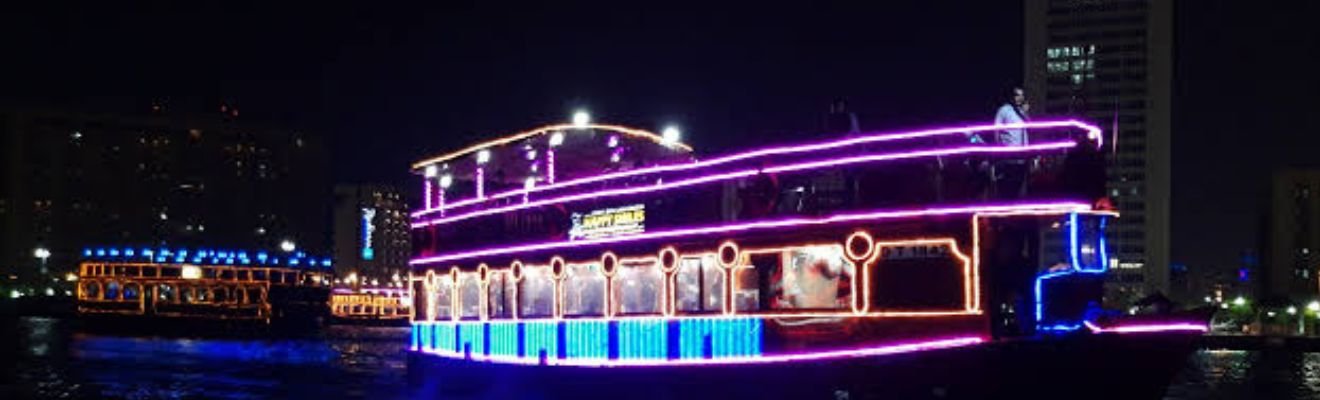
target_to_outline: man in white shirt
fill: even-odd
[[[1001,159],[993,165],[993,173],[994,187],[996,198],[1020,198],[1026,194],[1029,169],[1027,160],[1019,158]],[[1028,118],[1025,111],[1026,103],[1024,91],[1020,88],[1013,88],[1009,102],[1001,106],[995,114],[995,125],[1020,124],[1026,122]],[[1026,146],[1029,142],[1027,131],[1021,128],[1011,128],[998,131],[996,137],[998,144],[1005,146]]]
[[[1026,122],[1028,118],[1023,107],[1025,104],[1025,97],[1023,89],[1019,88],[1013,88],[1010,102],[1006,103],[999,108],[995,116],[995,125],[1020,124]],[[998,133],[997,138],[1000,144],[1017,146],[1028,145],[1028,140],[1025,129],[1004,129]]]

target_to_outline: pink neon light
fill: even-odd
[[[999,147],[969,146],[935,150],[916,151],[905,153],[869,155],[859,156],[774,167],[764,169],[762,173],[778,173],[865,162],[886,161],[899,159],[975,153],[1014,153],[1018,152],[1063,149],[1071,148],[1077,145],[1073,142],[1057,142],[1027,146]]]
[[[1075,120],[1038,121],[1016,124],[992,125],[977,125],[958,127],[949,127],[902,133],[885,133],[868,135],[821,143],[780,146],[770,147],[699,162],[658,166],[582,178],[539,187],[536,191],[560,189],[599,181],[653,173],[696,169],[763,156],[815,151],[861,144],[899,140],[1008,129],[1039,129],[1073,127],[1086,130],[1089,138],[1097,138],[1101,136],[1101,131],[1098,127]],[[492,195],[488,199],[494,200],[522,194],[518,189]],[[481,197],[453,203],[453,207],[460,207],[484,201]],[[419,217],[430,213],[425,210],[412,213],[412,217]]]
[[[432,189],[431,178],[424,178],[424,209],[428,211],[432,208]]]
[[[642,359],[616,360],[593,358],[571,359],[546,359],[547,365],[582,367],[642,367],[736,365],[821,361],[835,359],[849,359],[900,354],[963,347],[984,343],[985,339],[979,336],[963,336],[897,343],[889,345],[817,352],[755,356],[747,356],[707,359],[677,359],[673,360],[661,359],[650,360]],[[470,358],[475,361],[518,364],[525,365],[539,365],[539,359],[507,356],[487,356],[474,354]],[[466,359],[465,354],[449,351],[431,349],[424,352],[450,358]]]
[[[480,216],[503,213],[528,208],[552,204],[558,204],[580,200],[650,192],[658,190],[679,188],[706,183],[755,175],[758,170],[744,170],[728,173],[713,175],[660,185],[617,189],[595,192],[583,193],[525,203],[497,208],[481,210],[449,217],[439,218],[412,224],[412,228],[417,228],[448,223]]]
[[[840,159],[793,164],[759,170],[745,170],[728,173],[702,176],[702,177],[648,186],[618,189],[570,195],[496,208],[475,211],[463,214],[417,222],[410,225],[413,229],[450,223],[466,219],[487,215],[510,212],[528,208],[552,204],[561,204],[574,201],[669,190],[699,184],[744,177],[762,173],[774,173],[819,168],[861,162],[883,161],[959,154],[1028,152],[1061,149],[1075,146],[1074,142],[1055,142],[1028,146],[998,147],[973,146],[886,154],[877,154]],[[531,191],[523,190],[524,197]]]
[[[1208,332],[1210,328],[1206,325],[1193,323],[1162,323],[1122,325],[1105,328],[1100,327],[1089,321],[1084,321],[1084,323],[1093,333],[1147,333],[1170,332]]]
[[[1085,211],[1090,209],[1088,203],[1059,201],[1054,202],[964,206],[842,214],[816,219],[796,218],[667,230],[643,233],[629,236],[571,241],[546,242],[485,249],[415,259],[410,261],[410,265],[422,265],[452,261],[475,257],[492,256],[525,252],[587,246],[601,244],[626,242],[761,229],[772,229],[803,225],[820,225],[876,219],[889,219],[956,214],[969,214],[991,212],[1060,209],[1070,211]]]

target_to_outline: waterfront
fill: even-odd
[[[3,329],[11,347],[4,350],[5,367],[0,386],[0,398],[217,398],[240,399],[283,398],[373,398],[396,399],[417,397],[405,382],[407,373],[404,352],[406,330],[402,328],[335,326],[314,337],[290,339],[199,339],[103,336],[78,333],[67,320],[28,317],[7,320]],[[1166,395],[1167,400],[1236,399],[1320,399],[1320,353],[1269,351],[1214,351],[1192,354]]]

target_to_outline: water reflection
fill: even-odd
[[[6,318],[0,325],[0,399],[27,398],[216,398],[239,399],[280,398],[312,398],[320,400],[343,398],[391,399],[417,397],[405,382],[406,366],[404,354],[406,328],[332,327],[316,338],[249,340],[124,337],[78,334],[67,321],[41,318]],[[1202,351],[1190,356],[1167,393],[1167,400],[1238,399],[1320,399],[1320,354],[1279,351]],[[524,397],[532,393],[497,393],[485,393],[490,398]]]
[[[0,382],[0,398],[82,398],[86,397],[141,398],[342,398],[346,397],[409,398],[404,380],[406,366],[403,355],[407,330],[398,328],[332,327],[319,337],[303,339],[239,340],[97,336],[75,333],[68,322],[54,319],[24,318],[6,330],[6,342],[18,344],[11,352],[15,361]]]
[[[1207,350],[1198,352],[1189,358],[1186,366],[1177,376],[1167,393],[1167,400],[1202,399],[1320,399],[1320,353],[1304,353],[1280,350],[1258,351]]]

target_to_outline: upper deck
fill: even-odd
[[[564,141],[576,128],[562,126],[546,131],[563,134],[556,144],[555,134],[523,135],[415,164],[423,173],[428,195],[421,209],[413,212],[413,227],[418,236],[418,258],[445,252],[537,239],[576,240],[594,237],[582,231],[601,217],[629,219],[639,215],[645,226],[611,227],[598,233],[609,236],[632,234],[662,228],[779,217],[828,215],[852,211],[940,206],[962,206],[1011,200],[1076,201],[1087,203],[1103,195],[1103,165],[1097,151],[1102,137],[1100,128],[1074,120],[1033,122],[1015,125],[979,125],[857,135],[830,140],[762,148],[703,160],[692,159],[685,150],[641,135],[642,140],[622,144],[610,135],[581,135],[569,147]],[[992,194],[985,186],[994,167],[1003,164],[1031,165],[1029,192]],[[602,151],[650,156],[630,159],[592,159],[576,162],[571,174],[556,177],[555,163],[565,164],[570,147],[576,155]],[[522,180],[524,184],[493,189],[487,178],[492,170],[502,170],[506,181]],[[1020,131],[1027,137],[1026,144],[1002,144],[994,138],[1004,131]],[[497,158],[490,155],[502,150],[523,156]],[[520,179],[508,179],[511,168],[522,172]]]

